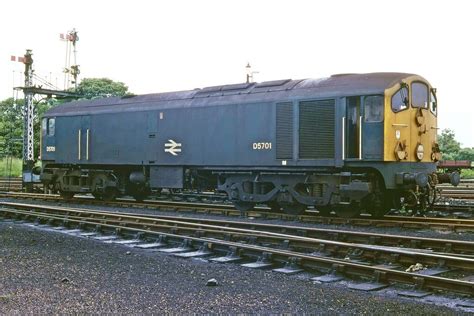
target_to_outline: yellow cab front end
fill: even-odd
[[[436,172],[436,164],[442,157],[437,140],[437,116],[438,108],[436,90],[422,76],[411,75],[385,90],[384,153],[384,162],[391,164],[399,164],[397,170],[403,170],[395,175],[395,187],[404,191],[406,200],[416,204],[420,202],[419,195],[423,196],[422,200],[430,203],[434,203],[434,186],[439,183],[450,183],[456,186],[459,182],[459,174],[440,174]]]
[[[419,76],[409,76],[400,83],[393,86],[385,91],[385,112],[386,114],[384,128],[385,138],[384,157],[384,161],[415,162],[419,162],[434,163],[441,159],[441,154],[436,140],[437,136],[437,106],[436,91],[426,80]]]

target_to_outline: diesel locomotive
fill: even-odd
[[[299,215],[311,205],[323,215],[333,211],[340,216],[355,216],[362,212],[380,216],[401,204],[424,210],[434,201],[435,184],[447,182],[457,185],[460,176],[456,172],[441,174],[436,172],[436,163],[442,157],[436,140],[438,103],[435,89],[422,76],[402,73],[370,73],[366,74],[340,74],[320,79],[284,80],[216,86],[187,91],[75,101],[50,109],[42,118],[41,181],[51,190],[70,200],[75,193],[91,193],[97,199],[111,200],[120,195],[130,195],[140,200],[163,189],[215,190],[226,194],[239,210],[248,211],[258,204],[264,204],[276,210]]]

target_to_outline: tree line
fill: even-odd
[[[466,147],[462,148],[460,143],[455,138],[455,134],[453,130],[449,129],[444,129],[438,137],[438,141],[442,155],[442,160],[465,160],[474,161],[474,147]]]

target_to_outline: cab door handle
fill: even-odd
[[[81,129],[79,129],[78,132],[78,160],[81,160]]]
[[[86,131],[86,160],[89,160],[89,154],[90,138],[90,131],[88,128]]]

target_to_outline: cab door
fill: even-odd
[[[384,95],[373,95],[371,96],[364,96],[362,100],[363,104],[363,119],[361,120],[362,128],[362,145],[363,159],[372,160],[382,160],[383,156],[384,141],[383,140],[384,127],[383,118],[383,113]]]
[[[40,147],[41,151],[40,155],[42,160],[46,161],[47,160],[55,160],[56,156],[56,144],[55,129],[56,131],[55,124],[56,118],[52,117],[46,117],[48,118],[43,118],[42,123],[42,129],[40,141],[41,141]]]
[[[355,97],[347,97],[346,100],[345,130],[344,142],[345,141],[344,147],[345,155],[344,159],[361,159],[361,133],[361,103],[360,105],[361,97],[359,96]]]
[[[78,131],[78,142],[80,143],[78,155],[78,159],[83,163],[86,163],[90,161],[92,157],[91,148],[91,129],[90,116],[81,116],[81,125]]]

